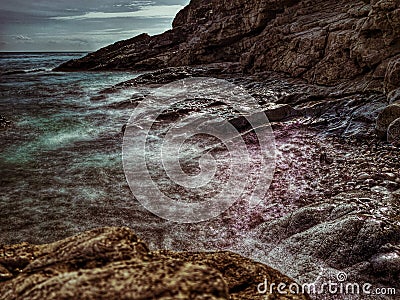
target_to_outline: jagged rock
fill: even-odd
[[[389,126],[387,132],[387,138],[388,142],[395,144],[400,144],[400,116],[399,118],[392,122]]]
[[[400,105],[395,103],[388,106],[382,110],[382,111],[379,115],[376,122],[376,129],[377,133],[380,138],[385,138],[387,135],[388,128],[390,124],[398,118],[400,118]]]
[[[180,253],[168,251],[149,251],[146,245],[128,228],[100,228],[50,244],[37,246],[25,243],[23,244],[0,247],[0,299],[146,299],[263,299],[264,296],[257,293],[257,284],[267,279],[271,282],[284,282],[291,284],[292,280],[273,269],[230,252],[208,253]],[[273,299],[309,299],[308,295],[283,295],[275,294]]]
[[[145,34],[106,47],[81,59],[65,63],[56,69],[70,71],[88,69],[92,70],[127,69],[137,70],[227,62],[240,63],[242,70],[254,73],[268,71],[284,72],[294,77],[300,77],[312,83],[327,84],[336,84],[344,80],[364,79],[376,82],[367,84],[370,88],[381,90],[385,87],[387,92],[399,87],[398,56],[400,52],[398,45],[400,14],[399,10],[400,0],[358,1],[281,0],[275,1],[224,1],[216,0],[208,1],[192,0],[189,5],[178,13],[173,23],[173,29],[162,34],[151,37]]]

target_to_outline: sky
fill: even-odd
[[[172,21],[177,12],[190,2],[188,0],[0,0],[0,51],[92,51],[120,40],[127,39],[142,33],[153,35],[163,32],[172,27]]]

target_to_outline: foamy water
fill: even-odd
[[[7,243],[28,242],[43,243],[60,239],[98,226],[130,226],[152,247],[179,250],[205,250],[230,249],[249,256],[256,253],[256,241],[248,232],[251,223],[262,221],[260,207],[251,207],[247,201],[254,186],[247,187],[244,195],[233,207],[216,219],[195,224],[180,224],[160,218],[145,209],[134,197],[126,181],[122,161],[122,140],[121,127],[128,122],[134,108],[110,108],[110,104],[129,100],[133,94],[139,93],[133,88],[99,94],[99,92],[121,82],[134,78],[139,74],[107,72],[101,73],[56,73],[47,71],[11,73],[10,68],[17,70],[48,69],[67,59],[78,57],[73,54],[55,54],[13,55],[2,55],[0,66],[4,79],[1,85],[1,112],[14,123],[12,127],[1,133],[2,137],[0,164],[1,194],[0,242]],[[160,131],[156,127],[148,137],[149,143],[147,157],[156,182],[163,191],[180,201],[190,198],[191,193],[179,188],[163,172],[159,154],[160,150]],[[205,189],[198,188],[192,195],[200,198],[211,197],[221,189],[229,176],[235,174],[247,181],[257,176],[258,167],[253,165],[245,168],[235,169],[220,168],[216,174],[219,179]],[[181,158],[188,163],[187,173],[196,176],[200,171],[202,153],[216,141],[198,138],[193,140],[196,147],[187,144],[183,149]],[[222,148],[216,151],[217,164],[224,164],[230,159]],[[176,157],[172,156],[172,150],[164,156],[164,163],[177,163]],[[206,102],[195,101],[184,105],[199,107],[210,105]],[[258,149],[249,147],[250,159],[256,158]],[[250,103],[241,103],[242,109],[249,110]],[[232,185],[230,192],[234,193],[238,186]],[[261,206],[268,207],[272,204],[264,201]],[[153,107],[157,105],[158,99],[154,99]],[[214,109],[217,116],[220,110]]]

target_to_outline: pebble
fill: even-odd
[[[396,175],[392,173],[384,173],[383,176],[384,174],[385,178],[392,181],[396,179]]]
[[[386,187],[380,186],[375,186],[371,188],[371,191],[377,193],[384,194],[388,194],[390,193]]]
[[[370,202],[374,200],[370,198],[369,198],[360,198],[359,200],[362,202]]]
[[[366,180],[365,179],[364,184],[371,186],[375,184],[376,182],[372,179],[371,178]]]
[[[370,178],[372,177],[368,174],[366,173],[362,173],[358,176],[357,180],[365,180]]]
[[[388,180],[384,180],[382,184],[386,187],[390,189],[393,189],[397,187],[398,185],[398,183]]]
[[[316,182],[312,182],[311,185],[312,188],[316,188],[317,187],[317,183]]]

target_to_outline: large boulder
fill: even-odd
[[[10,299],[153,299],[212,299],[216,300],[229,299],[264,299],[264,295],[257,294],[257,285],[265,280],[272,282],[285,282],[290,285],[293,281],[276,270],[229,252],[209,253],[181,253],[166,251],[149,251],[146,245],[128,228],[100,228],[55,243],[43,245],[20,244],[0,247],[0,298],[5,300]],[[275,299],[310,299],[305,295],[282,295],[278,294],[272,295]]]
[[[348,282],[367,282],[377,287],[387,286],[398,289],[400,272],[399,258],[400,233],[398,220],[399,206],[399,192],[389,192],[386,188],[377,186],[368,191],[353,191],[341,193],[326,201],[301,208],[281,218],[263,223],[257,229],[256,235],[261,238],[265,253],[264,261],[303,283],[314,282],[317,286],[323,284],[332,279],[329,274],[337,274],[344,271],[348,276]],[[326,295],[326,298],[316,299],[348,299],[343,295]],[[365,295],[361,295],[350,299],[364,299]],[[376,296],[371,295],[371,299],[387,299]]]
[[[379,115],[376,122],[376,129],[377,133],[380,138],[386,138],[387,136],[387,131],[390,124],[398,118],[400,118],[400,104],[395,103],[390,105],[389,105],[385,108],[382,111]]]
[[[387,138],[388,142],[395,144],[400,144],[400,117],[394,121],[389,125],[387,133]]]

